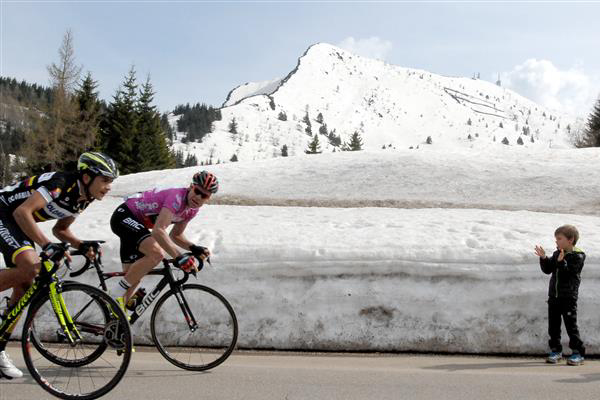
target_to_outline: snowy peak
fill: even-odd
[[[511,91],[491,83],[477,79],[441,76],[426,71],[390,65],[382,61],[366,58],[325,43],[312,45],[300,58],[296,66],[285,78],[241,85],[230,92],[222,110],[222,120],[214,123],[213,130],[202,142],[182,145],[185,151],[194,152],[199,160],[228,161],[234,154],[239,161],[279,157],[285,144],[289,155],[302,155],[317,134],[323,152],[340,151],[339,142],[348,142],[354,132],[360,133],[366,149],[382,149],[417,148],[429,142],[432,146],[485,148],[489,147],[520,146],[539,148],[558,147],[570,147],[570,133],[582,123],[574,118],[545,108]],[[230,132],[231,122],[235,118],[237,133]]]

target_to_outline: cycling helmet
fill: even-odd
[[[217,179],[215,175],[207,171],[202,171],[194,174],[192,181],[193,184],[198,186],[213,194],[217,192],[219,188],[219,184]]]
[[[100,152],[83,152],[78,159],[77,169],[80,174],[87,173],[93,176],[104,176],[115,179],[119,176],[119,171],[113,159]]]

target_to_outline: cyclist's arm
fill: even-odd
[[[175,258],[181,255],[173,242],[170,238],[166,231],[167,228],[170,224],[174,216],[173,212],[167,208],[163,207],[160,212],[153,227],[152,232],[152,236],[165,251],[173,258]]]
[[[183,234],[189,221],[190,220],[185,220],[180,222],[175,223],[169,234],[172,241],[178,246],[185,249],[190,250],[190,246],[194,244],[186,238]]]
[[[13,216],[18,225],[21,229],[29,238],[42,247],[51,242],[38,227],[33,217],[34,212],[41,209],[46,206],[47,201],[39,192],[35,191],[32,195],[14,210]]]
[[[72,247],[78,248],[82,242],[76,238],[69,228],[71,224],[75,221],[75,217],[70,216],[58,220],[54,226],[52,230],[54,236],[60,240],[60,241],[70,243]]]

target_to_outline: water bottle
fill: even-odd
[[[142,303],[143,299],[146,294],[146,290],[144,288],[140,287],[136,291],[133,296],[129,299],[127,303],[126,308],[131,311],[135,311],[135,309],[138,305]]]

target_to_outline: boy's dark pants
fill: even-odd
[[[577,323],[577,299],[569,298],[558,298],[550,297],[548,300],[548,332],[550,337],[549,346],[552,351],[562,352],[561,337],[561,317],[564,322],[570,341],[569,346],[572,350],[577,351],[583,356],[585,353],[585,348],[579,334]]]

